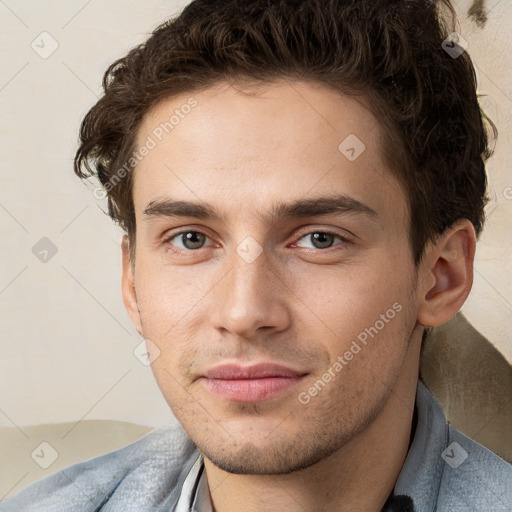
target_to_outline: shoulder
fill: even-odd
[[[448,422],[439,403],[421,379],[418,383],[416,406],[417,412],[417,421],[414,437],[401,472],[395,486],[394,494],[411,497],[416,512],[430,511],[448,512],[510,512],[512,508],[512,465],[488,449],[464,434]]]
[[[78,463],[34,483],[9,500],[0,503],[0,512],[40,512],[44,511],[65,512],[72,511],[91,512],[100,510],[108,502],[108,511],[130,511],[159,510],[158,505],[172,501],[179,490],[179,483],[195,460],[198,454],[197,449],[179,424],[174,423],[153,430],[136,441],[120,449],[90,460]]]
[[[437,501],[438,510],[462,511],[473,510],[492,512],[512,510],[512,465],[488,449],[471,439],[451,425],[448,425],[446,447],[442,454],[444,461]]]

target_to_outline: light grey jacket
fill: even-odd
[[[198,512],[212,511],[201,454],[179,424],[157,428],[126,447],[102,456],[73,465],[30,485],[12,498],[0,503],[0,512],[188,512],[193,509]],[[394,490],[394,494],[408,496],[413,508],[391,508],[391,510],[412,510],[416,512],[512,512],[512,465],[449,425],[439,404],[420,379],[416,394],[417,425],[412,444]]]

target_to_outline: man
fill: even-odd
[[[107,70],[104,81],[105,94],[85,117],[74,168],[80,177],[97,176],[107,196],[110,215],[124,228],[122,293],[128,313],[146,343],[156,381],[181,427],[161,427],[121,450],[76,465],[32,485],[2,505],[2,510],[103,511],[428,511],[506,511],[512,507],[512,466],[447,423],[439,404],[418,377],[420,349],[428,328],[443,324],[458,312],[471,290],[476,239],[482,228],[486,193],[485,161],[490,155],[483,113],[479,110],[473,64],[454,34],[453,12],[448,3],[420,0],[283,0],[277,1],[197,0]]]

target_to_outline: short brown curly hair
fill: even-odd
[[[497,129],[479,107],[475,72],[470,56],[457,45],[459,56],[446,52],[446,41],[455,30],[456,14],[448,0],[194,0],[178,15],[161,24],[146,41],[112,64],[103,75],[104,94],[85,116],[80,129],[80,144],[75,157],[74,170],[82,178],[96,176],[107,191],[109,214],[128,234],[133,249],[135,238],[135,217],[132,195],[133,173],[126,171],[132,153],[138,128],[149,109],[162,99],[206,89],[219,81],[268,83],[281,78],[314,81],[346,94],[365,95],[381,125],[383,158],[405,189],[410,214],[409,237],[415,264],[420,262],[425,246],[461,218],[470,219],[479,235],[484,224],[484,208],[487,201],[485,162],[494,152],[489,146],[489,126],[496,138]]]

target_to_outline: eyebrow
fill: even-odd
[[[300,199],[285,203],[279,203],[271,206],[267,213],[257,215],[264,223],[272,224],[282,220],[336,214],[358,214],[366,216],[374,220],[379,219],[376,211],[367,205],[346,195],[332,196]],[[145,221],[157,217],[192,217],[198,219],[226,222],[226,217],[209,204],[204,202],[194,202],[175,200],[171,198],[158,198],[149,202],[143,213]]]

